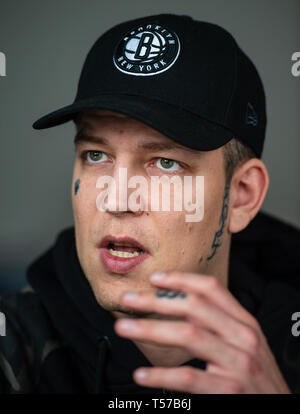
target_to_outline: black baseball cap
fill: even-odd
[[[204,151],[216,149],[235,137],[248,144],[260,159],[262,153],[266,124],[265,96],[263,85],[255,66],[237,44],[232,35],[218,25],[195,20],[188,15],[160,14],[135,19],[116,25],[104,33],[94,44],[88,54],[81,72],[76,97],[72,104],[45,115],[33,124],[33,128],[42,129],[59,125],[76,118],[81,112],[91,109],[103,109],[118,112],[138,120],[155,129],[177,142],[193,149]]]

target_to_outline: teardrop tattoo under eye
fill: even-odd
[[[74,184],[74,193],[76,196],[79,189],[80,185],[80,179],[77,179]]]

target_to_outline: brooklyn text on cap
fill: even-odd
[[[87,56],[80,76],[76,98],[73,103],[42,117],[33,124],[33,128],[40,129],[52,127],[75,119],[80,112],[91,109],[105,109],[121,113],[147,124],[180,144],[195,149],[204,151],[218,148],[234,137],[239,138],[253,149],[258,157],[262,155],[266,124],[265,96],[262,82],[254,65],[227,31],[217,25],[194,20],[190,16],[170,14],[159,14],[140,18],[119,24],[106,31],[94,44]]]

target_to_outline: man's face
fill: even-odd
[[[225,279],[221,269],[225,268],[228,243],[226,236],[218,250],[212,248],[216,232],[220,229],[220,218],[224,201],[225,178],[222,152],[221,148],[211,151],[189,151],[157,131],[138,121],[110,111],[95,110],[85,112],[81,119],[77,143],[73,177],[72,200],[75,224],[76,244],[79,261],[99,304],[117,317],[122,316],[125,309],[120,303],[120,297],[125,291],[136,290],[153,289],[148,277],[155,271],[168,271],[173,270],[211,274]],[[197,176],[204,176],[204,218],[198,222],[187,222],[185,218],[188,211],[151,211],[151,193],[148,200],[148,211],[117,211],[112,208],[100,212],[95,201],[101,190],[95,186],[100,176],[110,176],[115,179],[118,188],[119,168],[127,168],[127,179],[133,176],[143,176],[150,185],[151,177],[166,175],[170,177],[177,175],[183,180],[184,176],[192,176],[195,181]],[[103,251],[100,247],[101,241],[107,235],[119,238],[128,237],[135,240],[144,246],[147,252],[146,259],[122,273],[118,273],[106,263],[113,263],[103,259]],[[113,256],[109,259],[127,262],[132,260]],[[107,247],[104,255],[106,259],[110,253]],[[133,190],[128,189],[128,197]]]

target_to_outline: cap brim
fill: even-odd
[[[81,112],[94,109],[99,109],[108,110],[121,113],[142,122],[177,142],[183,145],[193,149],[206,151],[215,149],[223,145],[235,136],[233,132],[219,124],[216,124],[194,114],[188,110],[163,102],[154,100],[140,96],[136,96],[120,94],[121,95],[102,95],[97,97],[86,99],[76,101],[72,104],[50,113],[34,122],[33,129],[44,129],[59,125],[74,119]]]

